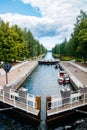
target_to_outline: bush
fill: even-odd
[[[60,60],[63,61],[69,61],[73,59],[72,57],[68,56],[62,56]]]
[[[0,62],[0,64],[0,69],[2,66]]]
[[[83,60],[81,59],[75,59],[76,62],[83,62]]]

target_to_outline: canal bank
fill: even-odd
[[[26,61],[14,66],[10,72],[8,74],[8,84],[5,84],[5,74],[3,74],[0,78],[0,107],[1,107],[0,111],[3,112],[7,110],[7,113],[15,118],[16,117],[18,119],[25,121],[27,123],[28,123],[28,119],[29,121],[30,119],[34,121],[36,122],[34,123],[39,123],[40,121],[41,101],[41,97],[33,95],[30,95],[27,90],[28,89],[26,89],[20,86],[23,84],[23,83],[36,68],[38,66],[38,62],[36,61]]]
[[[38,66],[38,62],[36,61],[24,61],[26,62],[22,62],[14,66],[13,66],[8,74],[8,84],[7,85],[16,90],[18,89],[27,78],[36,68]],[[0,82],[0,86],[5,86],[6,84],[6,76],[4,72],[3,73],[3,68],[1,71]]]

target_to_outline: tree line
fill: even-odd
[[[35,39],[31,31],[26,29],[21,29],[18,25],[14,25],[10,26],[8,21],[5,23],[4,21],[0,19],[0,61],[7,62],[15,62],[19,60],[24,60],[26,58],[33,58],[33,57],[41,55],[46,53],[47,51],[45,47],[41,44],[40,44],[38,40]]]
[[[80,14],[76,19],[76,24],[74,26],[73,33],[72,33],[70,38],[68,42],[66,39],[65,37],[65,39],[60,45],[60,43],[55,45],[54,49],[53,47],[52,50],[53,54],[57,54],[61,56],[71,56],[75,58],[82,59],[85,63],[87,59],[87,14],[81,10],[80,13]]]

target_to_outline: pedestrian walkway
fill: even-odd
[[[66,70],[76,77],[78,80],[79,81],[85,86],[87,86],[87,75],[86,71],[87,73],[87,68],[79,65],[73,62],[68,61],[70,62],[66,61],[61,61],[60,64],[64,66],[65,69],[66,67]]]
[[[8,74],[8,84],[14,84],[20,82],[22,78],[26,76],[27,77],[30,72],[31,74],[32,68],[33,70],[35,66],[36,67],[38,64],[38,62],[36,61],[25,61],[27,62],[23,62],[12,67]],[[1,70],[0,82],[0,86],[2,86],[6,85],[6,77],[5,72],[2,68]]]
[[[86,72],[87,74],[87,68],[77,64],[74,62],[70,61],[69,63],[78,68],[84,72]]]

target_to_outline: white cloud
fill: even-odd
[[[58,43],[64,41],[65,38],[69,39],[71,34],[73,30],[74,24],[76,22],[76,18],[79,14],[81,9],[82,10],[86,12],[87,12],[87,0],[72,0],[74,1],[68,0],[21,0],[22,2],[26,4],[30,4],[35,8],[39,9],[41,12],[42,17],[29,16],[25,16],[18,14],[10,14],[12,13],[0,15],[0,17],[6,21],[9,21],[11,25],[13,24],[17,24],[23,28],[26,27],[30,29],[35,37],[38,37],[41,43],[43,43],[46,47],[51,49],[55,44],[56,43]]]

